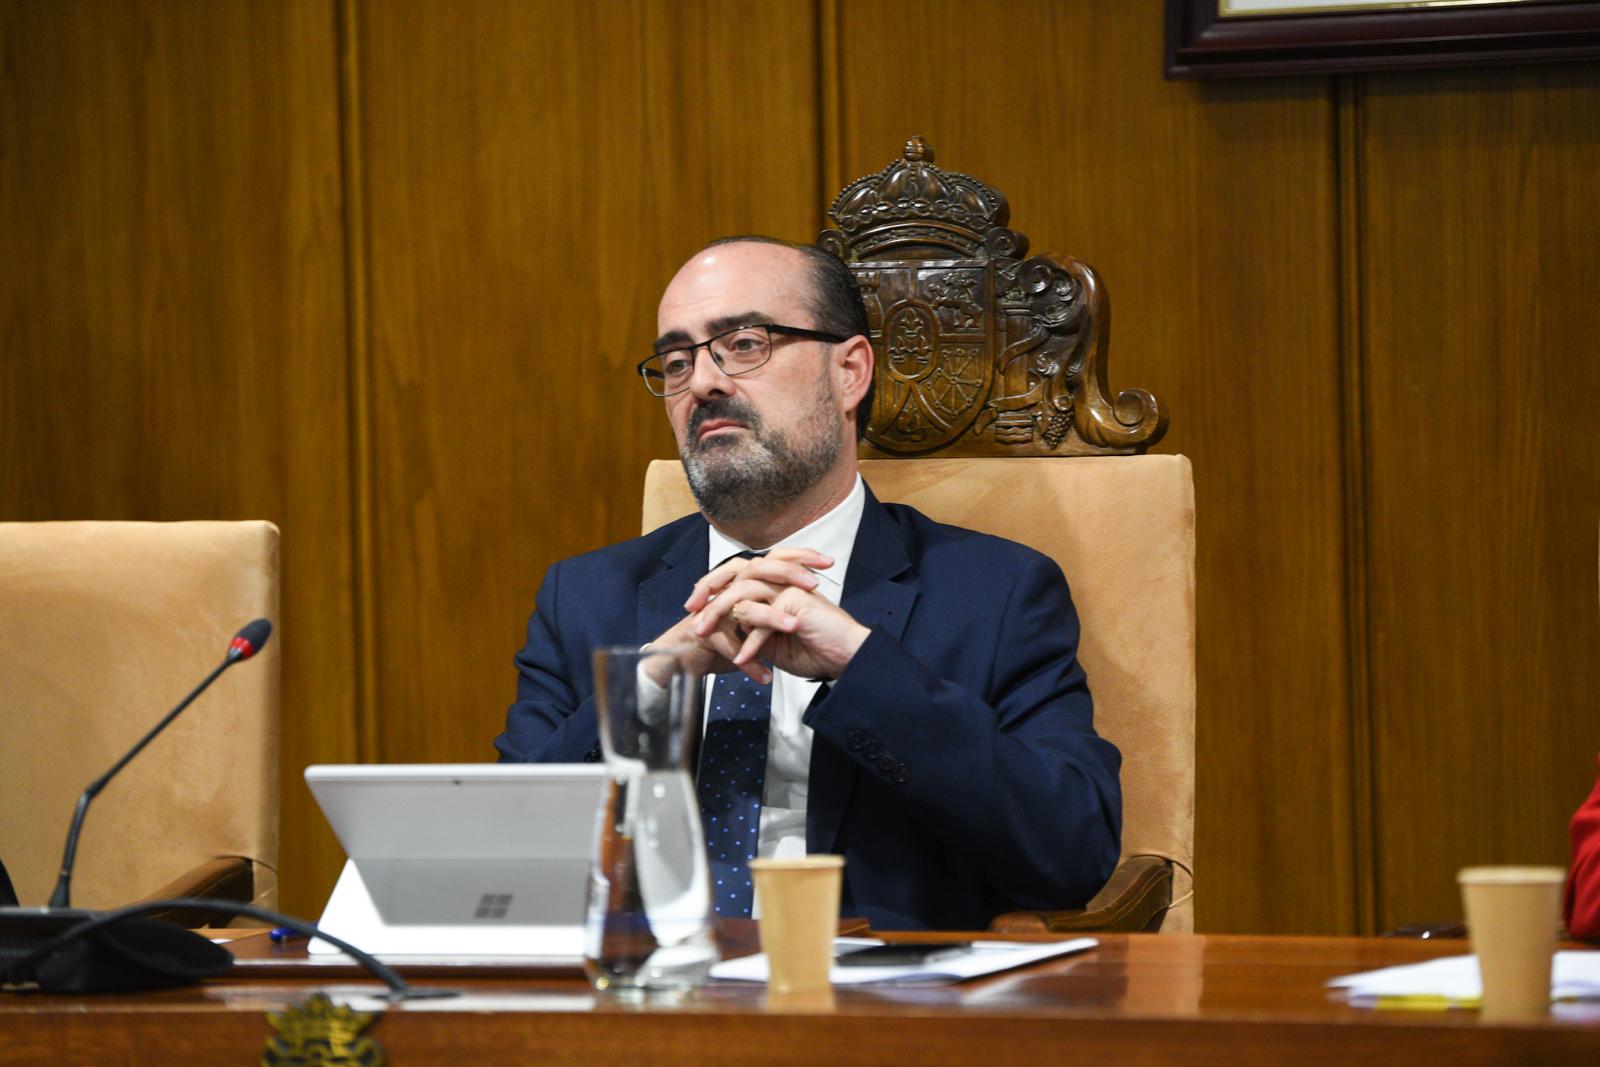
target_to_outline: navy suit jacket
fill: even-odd
[[[1052,559],[1013,542],[934,522],[910,507],[880,504],[869,493],[842,591],[841,607],[873,631],[844,672],[814,700],[802,720],[814,730],[807,808],[807,851],[845,855],[843,915],[865,915],[875,928],[980,929],[1005,910],[1080,907],[1104,884],[1118,859],[1121,819],[1118,751],[1093,731],[1091,694],[1075,654],[1079,626],[1064,577]],[[598,646],[647,643],[679,621],[692,586],[707,570],[708,526],[695,514],[639,538],[556,563],[546,575],[518,662],[518,700],[509,708],[507,729],[495,742],[503,761],[578,762],[590,755],[598,740],[589,654]]]

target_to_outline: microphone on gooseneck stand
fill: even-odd
[[[52,909],[70,908],[70,886],[79,836],[89,805],[113,778],[228,668],[253,656],[264,646],[271,634],[271,623],[262,617],[244,625],[231,640],[224,659],[211,673],[104,774],[90,784],[79,798],[67,837],[60,874],[49,904]]]
[[[75,929],[101,927],[97,913],[70,909],[70,888],[79,837],[89,805],[105,786],[228,668],[256,654],[267,642],[272,628],[268,619],[255,619],[233,636],[223,660],[208,676],[107,771],[88,786],[79,799],[67,835],[60,874],[47,908],[7,908],[0,911],[0,982],[36,980],[43,986],[53,974],[59,985],[85,991],[101,988],[132,988],[176,984],[175,979],[194,980],[204,973],[219,973],[231,965],[231,955],[191,931],[159,920],[140,918],[104,931],[106,936],[98,951],[86,938],[72,944]],[[41,947],[59,943],[62,949],[52,961],[31,959]]]
[[[59,878],[48,908],[0,907],[0,986],[36,987],[47,992],[80,993],[146,990],[190,984],[228,971],[233,965],[232,953],[192,930],[150,916],[157,912],[199,907],[226,914],[248,916],[325,940],[345,952],[389,987],[388,1000],[456,995],[454,990],[411,987],[399,974],[358,948],[310,923],[249,904],[188,898],[142,902],[106,914],[70,909],[70,885],[78,838],[89,804],[108,782],[228,668],[256,654],[266,643],[273,629],[266,619],[258,619],[244,626],[231,640],[223,662],[102,776],[91,783],[80,798],[69,830]]]

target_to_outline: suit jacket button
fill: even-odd
[[[858,729],[852,729],[847,736],[847,746],[850,751],[855,752],[861,750],[866,741],[866,735],[864,730]]]
[[[896,758],[887,752],[883,752],[876,762],[879,770],[887,774],[895,770],[897,762]]]
[[[909,779],[909,768],[902,762],[896,766],[893,776],[893,781],[897,784],[902,786],[908,783]]]
[[[869,739],[864,744],[861,750],[866,759],[870,761],[878,758],[880,751],[880,743],[875,739]]]

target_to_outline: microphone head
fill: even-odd
[[[271,623],[266,618],[258,618],[247,624],[234,636],[229,644],[227,657],[231,662],[247,659],[259,652],[269,639],[272,629]]]

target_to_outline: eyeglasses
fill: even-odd
[[[772,356],[774,335],[838,343],[849,339],[832,333],[775,324],[757,324],[737,327],[692,345],[660,351],[638,364],[637,369],[650,392],[659,397],[671,396],[689,388],[698,351],[703,346],[723,374],[731,377],[746,374],[766,364]]]

